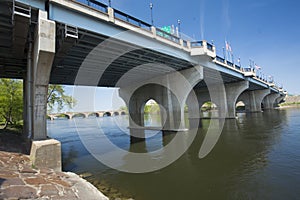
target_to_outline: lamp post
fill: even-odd
[[[110,8],[111,6],[111,0],[108,0],[109,6]]]
[[[181,29],[180,24],[181,26],[181,21],[179,20],[177,20],[178,26],[178,36],[181,37]]]
[[[153,3],[150,3],[151,19],[151,25],[154,26],[153,17]]]

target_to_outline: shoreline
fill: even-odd
[[[299,108],[300,106],[300,104],[292,104],[290,105],[286,105],[280,106],[276,109],[292,108]]]

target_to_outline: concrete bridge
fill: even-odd
[[[211,101],[219,107],[219,118],[236,118],[236,113],[235,109],[237,101],[243,100],[248,112],[260,112],[264,109],[272,109],[284,99],[286,92],[272,80],[258,75],[253,68],[230,62],[216,54],[216,47],[206,41],[192,41],[173,34],[167,33],[158,28],[120,11],[107,6],[94,0],[77,1],[73,0],[2,0],[0,4],[1,18],[0,35],[0,77],[24,79],[24,115],[25,133],[33,140],[43,140],[47,138],[46,125],[46,100],[48,84],[60,84],[111,87],[117,87],[129,110],[131,132],[144,127],[143,108],[149,99],[155,100],[162,109],[163,131],[173,131],[185,129],[183,121],[184,105],[188,105],[190,119],[199,118],[199,107],[207,101]]]
[[[51,119],[49,120],[53,120],[58,117],[63,116],[69,119],[73,119],[75,117],[80,117],[87,118],[91,116],[100,117],[108,116],[113,116],[126,115],[126,111],[97,111],[95,112],[73,112],[55,113],[47,114],[47,116]]]

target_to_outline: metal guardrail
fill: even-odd
[[[76,0],[78,1],[89,6],[105,13],[108,13],[108,9],[107,11],[108,6],[96,0]]]
[[[237,65],[234,65],[235,69],[239,70],[240,72],[242,69],[242,67]]]
[[[243,68],[243,71],[246,72],[253,72],[253,69],[251,68]]]
[[[114,9],[114,12],[115,18],[120,19],[134,25],[144,29],[146,29],[150,31],[151,31],[151,24],[148,23],[138,19],[123,12],[118,10]]]
[[[232,66],[230,67],[234,67],[234,64],[231,62],[227,61],[227,65]]]
[[[216,56],[216,60],[220,62],[225,64],[225,59],[218,56]]]
[[[193,41],[195,42],[191,42],[191,47],[203,47],[203,41]]]

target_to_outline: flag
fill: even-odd
[[[261,67],[256,64],[255,65],[255,69],[257,70],[261,70]]]
[[[232,52],[232,50],[230,45],[225,39],[226,50],[230,52]]]

